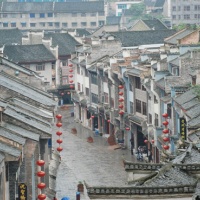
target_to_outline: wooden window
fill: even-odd
[[[94,103],[98,103],[98,95],[97,95],[93,93],[91,93],[92,101]]]
[[[133,91],[132,85],[133,84],[129,83],[129,90],[132,91]]]
[[[171,118],[171,104],[167,104],[167,113],[169,118]]]
[[[141,86],[140,77],[135,77],[135,86],[137,89],[141,89]]]
[[[36,65],[36,71],[45,71],[45,66],[41,64],[42,65]]]
[[[130,113],[133,113],[133,102],[130,102]]]
[[[104,91],[104,101],[105,103],[109,103],[109,100],[108,93],[105,93]]]
[[[144,102],[142,102],[142,113],[143,115],[147,115],[147,104]]]
[[[150,113],[148,116],[148,123],[151,124],[152,124],[152,115]]]
[[[141,112],[141,101],[136,99],[136,112],[142,113]]]
[[[81,91],[81,85],[82,84],[78,83],[78,91]]]
[[[155,121],[154,125],[157,126],[158,126],[158,114],[155,113]]]
[[[89,88],[86,87],[85,90],[87,96],[89,96]]]
[[[97,86],[97,74],[91,73],[91,82],[92,84],[96,84]]]
[[[158,104],[158,101],[155,95],[154,96],[154,103],[157,104]]]

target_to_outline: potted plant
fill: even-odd
[[[77,186],[77,191],[80,192],[84,192],[84,185],[80,180]]]

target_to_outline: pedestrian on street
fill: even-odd
[[[132,136],[130,140],[131,146],[131,155],[133,155],[134,144],[134,140]]]

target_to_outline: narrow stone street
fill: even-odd
[[[72,200],[75,200],[76,198],[77,185],[79,181],[85,181],[88,185],[99,186],[125,186],[127,181],[127,177],[123,165],[123,159],[130,160],[134,160],[133,156],[131,156],[130,150],[124,150],[120,149],[114,150],[109,148],[108,144],[104,142],[101,136],[96,137],[93,143],[88,143],[85,137],[80,133],[75,135],[71,133],[71,128],[75,126],[74,118],[70,116],[70,109],[62,111],[61,109],[59,112],[63,116],[62,120],[63,124],[62,131],[63,133],[61,137],[63,139],[63,143],[60,145],[63,147],[63,151],[60,153],[61,157],[61,163],[59,167],[56,181],[57,183],[57,196],[58,200],[59,200],[63,197],[68,197]],[[55,134],[53,134],[53,147],[55,150],[58,146],[55,140],[59,137]],[[88,199],[86,191],[81,195],[81,199]]]

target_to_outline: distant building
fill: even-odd
[[[5,2],[1,3],[0,14],[1,17],[0,28],[14,28],[16,27],[23,30],[49,30],[75,28],[92,28],[94,29],[105,24],[105,20],[106,20],[105,16],[104,1],[92,1],[90,2],[19,2]]]

